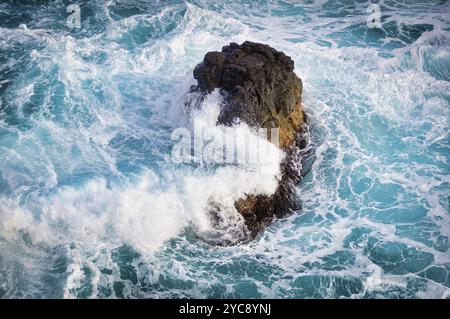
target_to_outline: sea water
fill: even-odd
[[[450,4],[447,0],[417,1],[286,0],[234,1],[179,0],[167,1],[65,1],[16,1],[0,2],[0,298],[93,298],[190,297],[211,298],[450,298],[450,134]],[[269,151],[269,164],[264,173],[244,166],[176,163],[172,159],[173,131],[181,127],[191,128],[194,120],[214,128],[222,97],[216,92],[206,98],[201,107],[186,113],[186,94],[195,81],[191,72],[208,51],[220,50],[223,45],[247,40],[266,43],[290,55],[304,84],[303,103],[309,122],[309,147],[314,155],[304,164],[304,177],[296,189],[302,206],[290,216],[274,222],[254,240],[231,246],[211,244],[211,239],[232,240],[244,235],[243,221],[233,208],[234,201],[247,193],[272,193],[276,186],[281,152],[273,148]],[[221,226],[213,226],[207,210],[211,202],[219,203]],[[244,123],[241,130],[252,133]]]

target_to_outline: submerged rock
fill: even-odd
[[[216,89],[220,90],[225,99],[225,104],[222,108],[218,120],[219,124],[230,125],[238,120],[246,122],[250,126],[258,128],[279,128],[279,147],[286,151],[286,156],[281,165],[281,178],[278,188],[272,196],[250,194],[236,201],[235,206],[239,213],[244,217],[247,227],[254,237],[263,227],[275,217],[285,216],[295,208],[295,185],[300,179],[300,171],[299,162],[304,142],[301,134],[305,128],[306,117],[301,104],[302,90],[302,82],[294,72],[294,61],[282,52],[276,50],[267,45],[247,41],[240,45],[233,43],[223,47],[221,52],[210,52],[205,55],[204,60],[194,68],[194,77],[199,84],[191,90],[205,94],[209,93]]]

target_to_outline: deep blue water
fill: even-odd
[[[450,3],[446,1],[380,1],[382,28],[367,28],[367,1],[227,1],[29,1],[1,1],[0,6],[0,297],[115,298],[129,297],[374,298],[450,298],[450,105]],[[184,95],[195,82],[191,72],[207,51],[215,50],[232,41],[241,43],[246,40],[263,42],[287,53],[295,62],[295,71],[304,81],[304,106],[309,118],[311,142],[315,157],[309,172],[297,187],[303,207],[290,217],[274,222],[261,236],[251,242],[229,247],[214,246],[201,239],[209,236],[236,236],[240,222],[229,204],[249,189],[271,189],[271,179],[235,166],[222,167],[174,164],[170,158],[173,142],[170,135],[175,128],[190,125],[183,111]],[[226,224],[217,235],[205,213],[211,197],[226,208]],[[219,99],[213,95],[194,116],[212,126]],[[81,28],[68,28],[66,7],[72,3],[80,4]]]

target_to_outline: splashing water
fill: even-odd
[[[379,1],[382,28],[367,28],[368,3],[356,1],[215,1],[98,1],[80,1],[81,29],[68,29],[66,8],[72,1],[43,2],[17,1],[0,4],[0,297],[59,297],[76,298],[99,297],[206,297],[321,298],[338,297],[361,298],[448,298],[450,294],[450,136],[450,6],[448,1]],[[304,80],[304,106],[308,115],[315,160],[297,189],[303,207],[290,217],[276,221],[254,241],[228,247],[211,246],[206,239],[212,236],[233,240],[243,235],[243,221],[233,208],[234,201],[249,192],[273,193],[279,174],[279,150],[270,149],[268,172],[262,174],[247,167],[176,164],[171,161],[172,130],[189,125],[194,117],[208,127],[214,127],[221,99],[214,93],[188,118],[183,112],[184,96],[194,82],[191,72],[207,51],[215,50],[232,41],[240,43],[246,40],[266,43],[294,58],[296,73]],[[223,225],[215,229],[207,213],[210,201],[220,202]]]

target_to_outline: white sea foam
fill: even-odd
[[[160,172],[163,177],[158,177],[155,173],[148,171],[139,177],[137,184],[109,185],[105,179],[98,179],[90,181],[80,188],[64,187],[48,198],[39,198],[35,206],[38,211],[38,218],[34,219],[32,211],[12,206],[10,202],[2,214],[3,220],[2,224],[5,232],[23,228],[33,234],[32,238],[38,241],[69,243],[73,241],[80,242],[84,244],[108,242],[117,245],[126,242],[143,251],[150,252],[156,250],[168,239],[176,235],[185,227],[192,223],[199,233],[211,232],[212,226],[211,221],[207,213],[209,204],[216,203],[221,207],[224,223],[231,222],[220,226],[225,230],[225,239],[234,240],[229,237],[245,231],[242,218],[234,209],[234,202],[246,194],[272,194],[276,188],[279,174],[280,150],[241,123],[239,131],[246,137],[252,136],[254,143],[268,144],[265,150],[271,150],[264,155],[273,157],[270,162],[266,156],[264,172],[243,166],[225,166],[214,169],[212,173],[201,171],[180,170]],[[200,109],[193,112],[192,119],[201,121],[203,126],[212,128],[216,125],[220,99],[217,91],[207,98]],[[238,227],[239,231],[231,232],[230,227]],[[248,145],[236,143],[236,146],[246,147]]]

